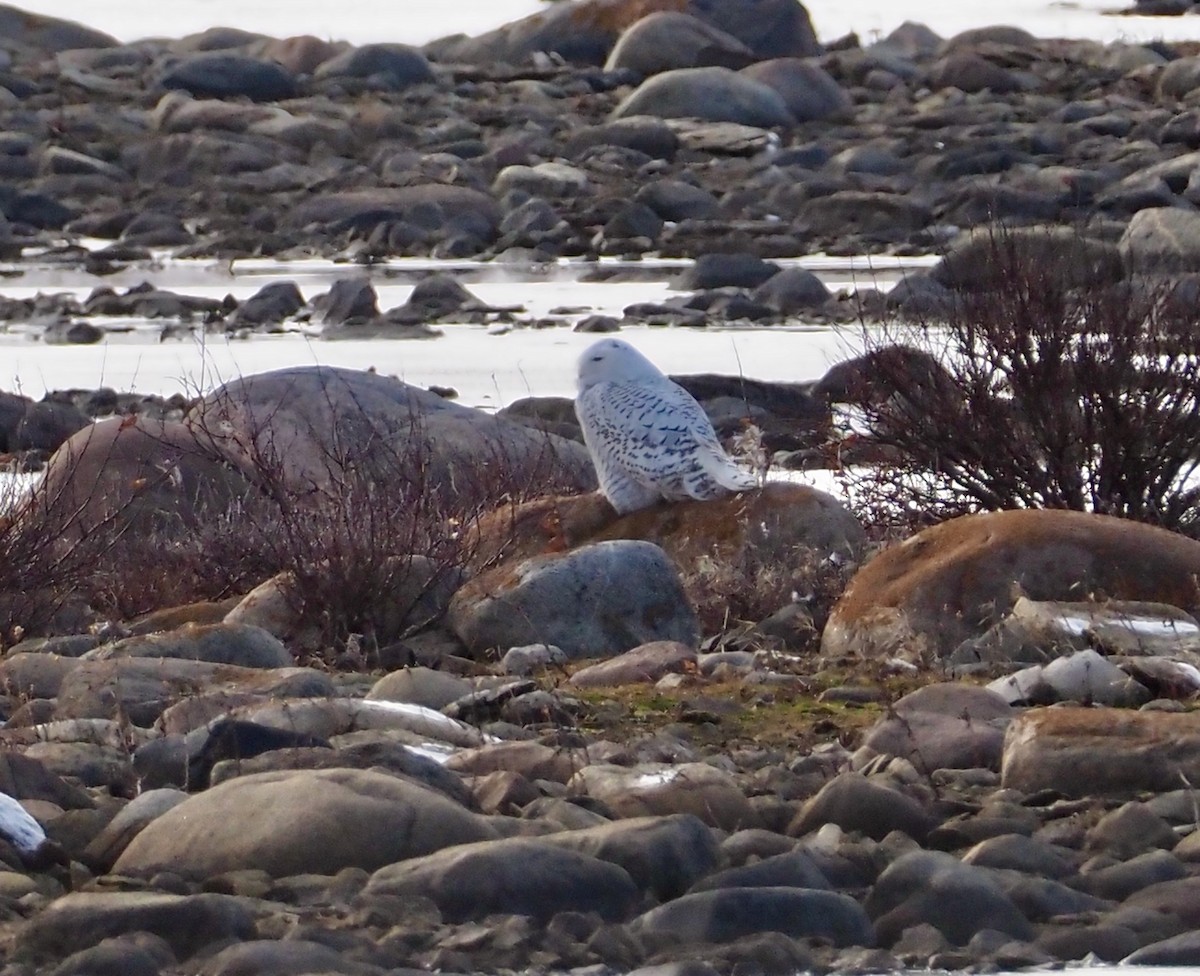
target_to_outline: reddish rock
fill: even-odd
[[[1040,600],[1116,599],[1154,601],[1192,610],[1198,603],[1194,580],[1200,572],[1200,542],[1156,527],[1106,516],[1068,511],[1019,510],[967,516],[936,525],[880,553],[858,572],[830,615],[821,648],[831,654],[859,653],[875,656],[904,651],[946,657],[966,638],[977,636],[1008,614],[1019,596]]]
[[[857,520],[833,496],[807,486],[777,482],[760,489],[710,501],[691,501],[659,505],[619,517],[599,492],[581,496],[545,498],[497,510],[481,519],[476,528],[475,559],[481,563],[502,556],[507,560],[517,560],[541,553],[567,550],[590,542],[619,539],[650,541],[662,547],[681,568],[691,568],[700,557],[736,560],[744,556],[747,546],[761,547],[768,544],[783,557],[799,548],[825,556],[835,554],[854,560],[861,552],[866,538]]]
[[[1200,780],[1200,713],[1134,712],[1115,709],[1057,707],[1031,710],[1013,721],[1007,730],[1002,767],[1002,785],[1028,794],[1048,788],[1071,797],[1084,797],[1170,791]]]

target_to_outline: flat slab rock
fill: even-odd
[[[1166,792],[1200,780],[1200,713],[1134,712],[1121,710],[1057,707],[1031,710],[1013,720],[1007,731],[1001,773],[1003,786],[1028,793],[1049,788],[1070,797],[1123,796],[1146,792]]]

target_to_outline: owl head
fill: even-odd
[[[613,338],[606,338],[595,343],[586,349],[578,361],[577,376],[577,386],[579,393],[600,383],[615,382],[633,382],[663,379],[663,373],[648,359],[627,342]]]

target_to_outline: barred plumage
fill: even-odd
[[[604,493],[620,514],[650,506],[659,500],[711,499],[757,487],[756,477],[736,464],[723,449],[703,408],[687,391],[667,377],[631,345],[616,339],[604,339],[588,348],[579,360],[576,411]]]

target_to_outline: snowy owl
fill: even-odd
[[[609,337],[590,346],[579,359],[575,409],[604,494],[618,512],[624,514],[650,506],[659,500],[712,499],[758,486],[753,474],[738,467],[723,449],[704,410],[687,391],[664,375],[656,366],[626,342]]]

